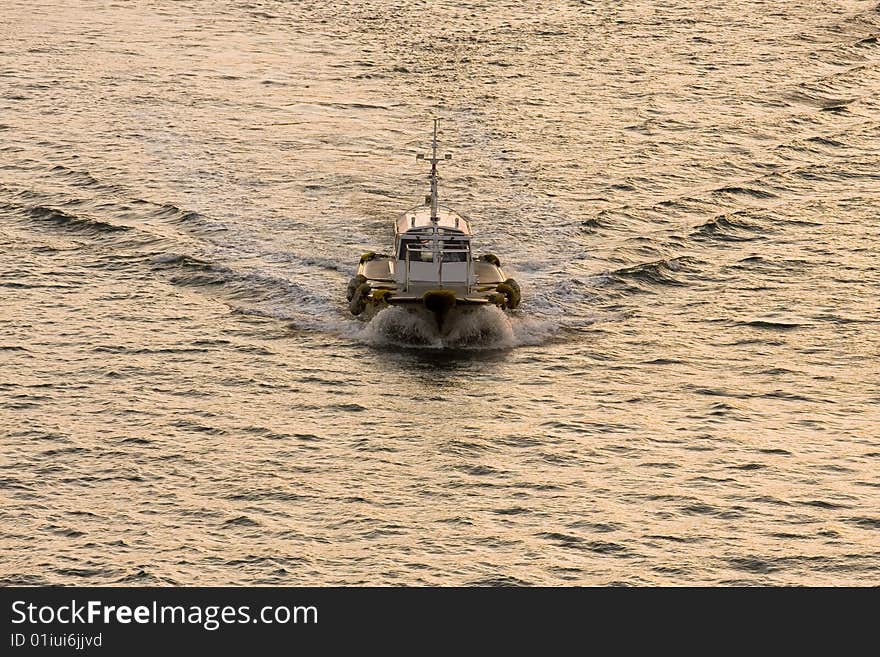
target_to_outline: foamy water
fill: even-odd
[[[430,311],[390,307],[379,311],[355,337],[377,346],[447,349],[461,348],[483,350],[508,349],[542,339],[553,334],[558,327],[549,323],[537,326],[492,306],[462,312],[457,309],[452,310],[441,328],[437,326],[434,315]]]

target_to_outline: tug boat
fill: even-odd
[[[391,255],[368,252],[362,255],[355,275],[349,281],[346,294],[350,312],[354,315],[369,318],[388,306],[398,306],[417,312],[427,311],[433,315],[441,333],[451,317],[480,307],[495,306],[503,310],[514,310],[521,303],[521,288],[515,280],[506,276],[497,257],[491,253],[475,257],[472,251],[472,228],[468,217],[438,202],[438,162],[451,159],[450,153],[439,158],[437,134],[439,119],[434,119],[431,157],[418,154],[416,160],[430,162],[430,193],[424,204],[406,211],[395,221],[393,251]]]

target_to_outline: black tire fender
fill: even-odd
[[[522,297],[521,293],[521,289],[518,283],[514,279],[510,278],[497,286],[496,290],[506,297],[506,308],[512,310],[516,308],[520,305]]]
[[[346,292],[346,297],[347,301],[351,301],[357,288],[368,280],[362,274],[359,274],[351,278],[348,284]]]
[[[352,298],[349,303],[349,310],[353,315],[357,316],[363,313],[366,307],[366,300],[368,295],[370,294],[371,288],[368,283],[363,283],[355,289]]]

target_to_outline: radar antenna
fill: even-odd
[[[437,157],[438,141],[437,136],[438,132],[439,118],[434,119],[431,157],[427,158],[421,154],[417,155],[418,160],[427,159],[431,164],[431,171],[429,175],[429,179],[431,184],[430,202],[431,210],[431,223],[436,224],[438,220],[438,187],[439,175],[437,171],[437,163],[443,159],[448,160],[452,158],[451,154],[446,154],[443,158]]]

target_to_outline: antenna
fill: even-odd
[[[439,118],[435,118],[434,120],[431,157],[427,158],[421,154],[417,155],[417,160],[422,160],[426,159],[431,162],[431,171],[429,175],[429,179],[431,184],[430,203],[431,209],[431,219],[432,223],[436,224],[438,220],[438,186],[439,176],[437,172],[437,163],[443,159],[448,160],[452,158],[451,154],[446,154],[443,158],[437,156],[438,142],[437,136],[439,123]]]

